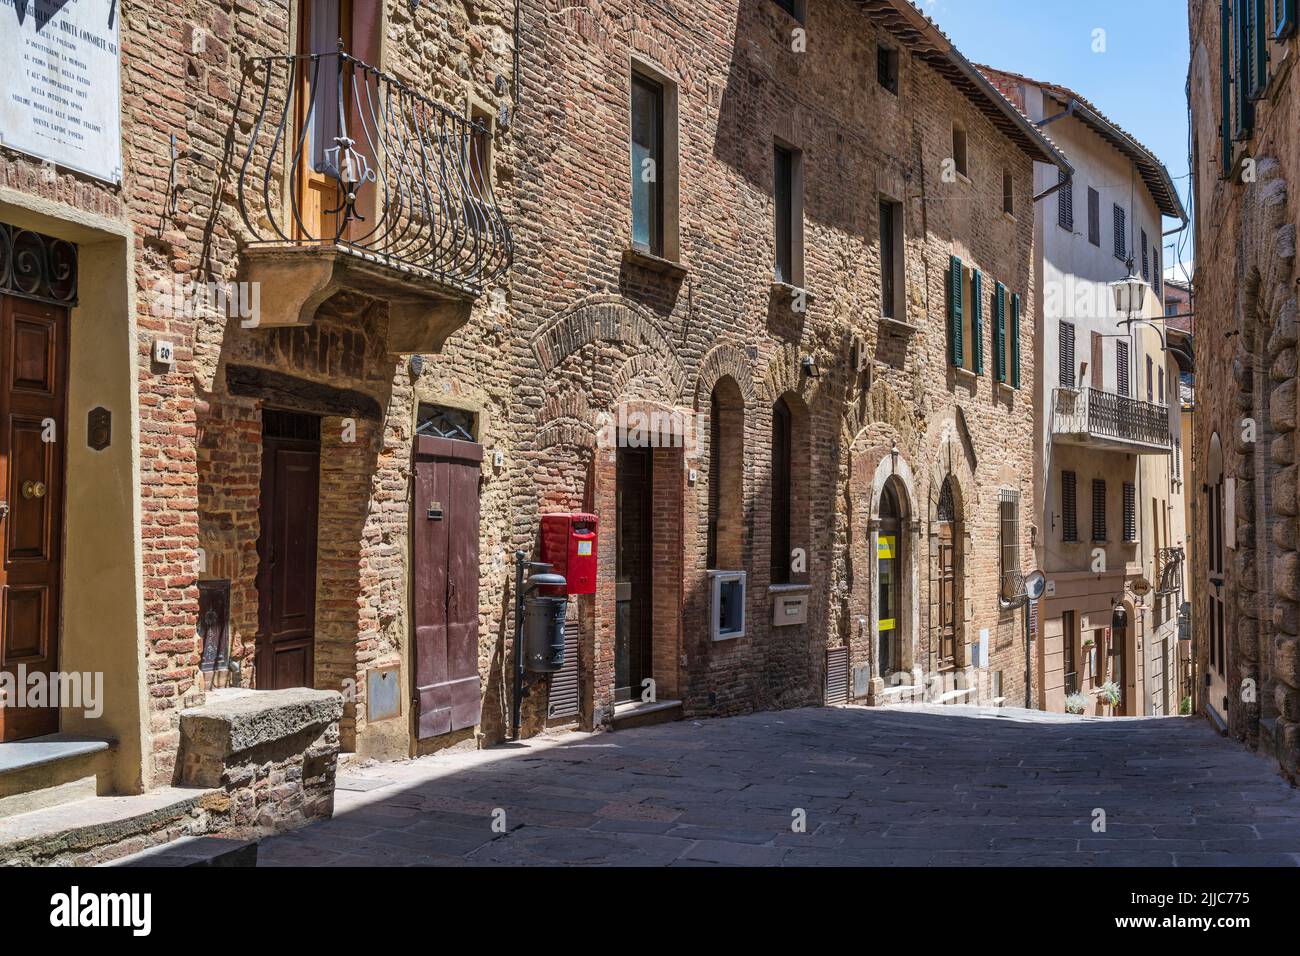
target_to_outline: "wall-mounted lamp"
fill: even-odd
[[[801,368],[804,374],[810,378],[820,378],[820,371],[815,361],[811,355],[804,355],[801,361]]]

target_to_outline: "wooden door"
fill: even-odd
[[[433,436],[419,436],[416,449],[415,511],[413,517],[413,600],[417,736],[421,740],[476,726],[481,716],[478,637],[479,539],[480,521],[479,490],[483,445]]]
[[[939,612],[939,664],[941,668],[954,666],[956,661],[956,629],[957,600],[956,577],[956,548],[953,522],[943,520],[939,525],[938,560]]]
[[[319,417],[264,409],[263,418],[263,467],[261,484],[258,592],[259,596],[259,631],[257,637],[257,687],[264,689],[314,686],[314,655],[320,450]]]
[[[617,539],[615,677],[616,702],[627,702],[641,697],[643,680],[652,677],[651,654],[652,602],[653,588],[652,453],[645,449],[619,448],[617,465]]]
[[[61,563],[63,542],[64,458],[68,315],[65,309],[0,295],[0,419],[5,423],[0,435],[0,528],[3,532],[3,567],[0,571],[0,668],[17,678],[21,672],[52,675],[58,670]],[[0,740],[19,740],[57,732],[60,721],[55,707],[22,708],[0,707]]]
[[[300,60],[297,81],[297,106],[295,150],[301,143],[302,153],[297,169],[297,209],[299,217],[292,223],[297,239],[332,241],[340,237],[342,194],[337,176],[331,172],[328,151],[336,148],[335,138],[346,129],[352,129],[351,74],[337,55],[341,39],[346,52],[351,50],[353,17],[352,0],[300,0],[298,51],[300,56],[321,55],[319,61]],[[343,110],[340,114],[340,86]]]

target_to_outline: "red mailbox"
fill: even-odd
[[[542,516],[541,561],[553,566],[554,572],[567,578],[567,595],[590,595],[596,592],[598,544],[598,519],[596,515],[567,513]]]

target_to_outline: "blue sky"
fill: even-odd
[[[1189,54],[1187,7],[1185,0],[915,0],[970,60],[1070,87],[1095,104],[1106,115],[1153,151],[1166,164],[1184,201],[1188,205],[1188,135],[1185,87]],[[1095,30],[1104,30],[1105,52],[1093,52]],[[1189,229],[1180,257],[1187,261],[1192,255]],[[1165,262],[1176,262],[1174,250],[1166,245]],[[1166,230],[1178,223],[1166,220]]]

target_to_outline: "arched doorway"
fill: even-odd
[[[1110,645],[1108,649],[1110,679],[1120,688],[1120,700],[1114,711],[1114,716],[1125,716],[1133,712],[1134,703],[1129,692],[1130,684],[1134,682],[1133,658],[1129,651],[1129,614],[1125,607],[1121,605],[1113,608]]]
[[[1225,630],[1225,540],[1227,528],[1225,517],[1225,486],[1223,456],[1220,437],[1217,432],[1212,435],[1207,461],[1206,508],[1207,541],[1206,546],[1206,626],[1201,632],[1207,635],[1206,667],[1208,676],[1207,702],[1220,724],[1226,728],[1228,716],[1227,642]]]
[[[951,475],[943,481],[937,509],[937,555],[938,613],[937,666],[941,670],[957,667],[957,651],[959,644],[959,582],[961,561],[960,544],[956,506]]]

